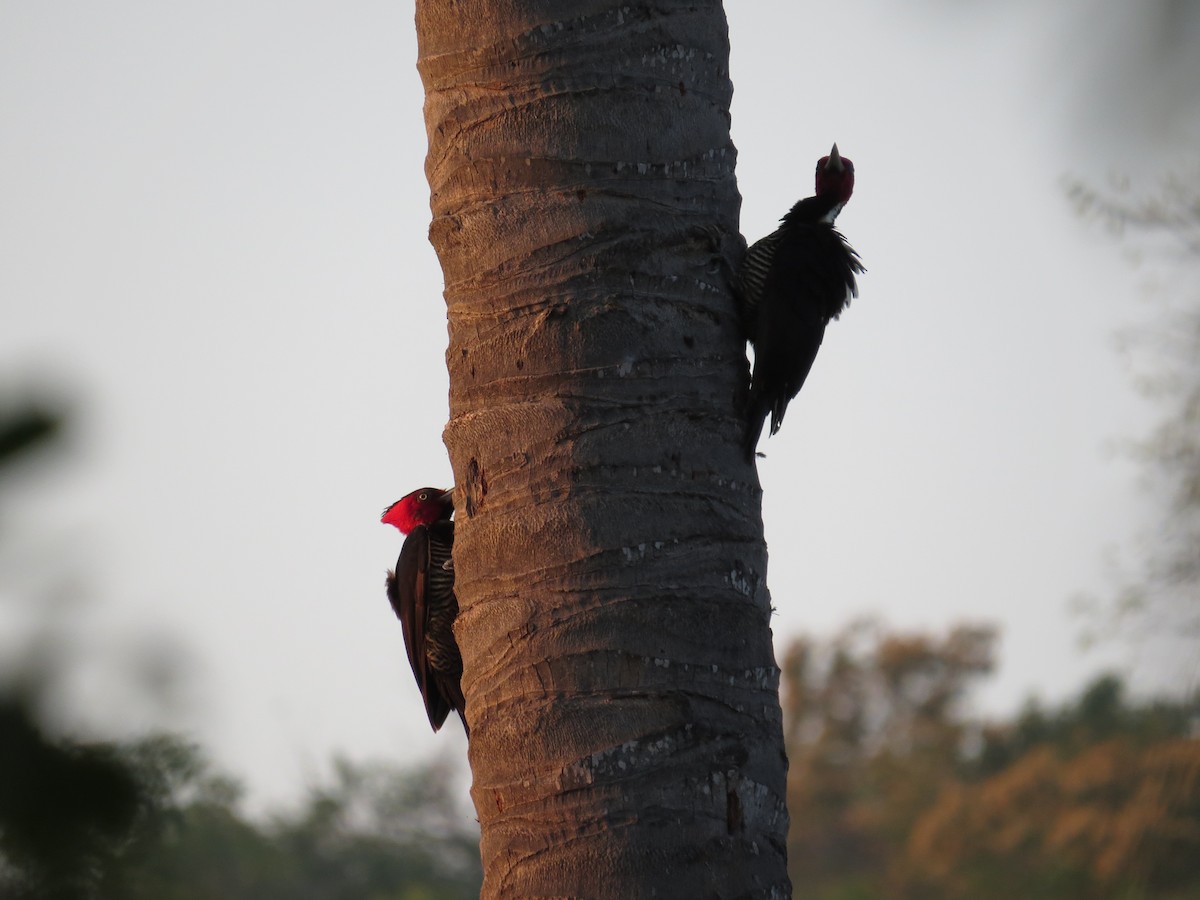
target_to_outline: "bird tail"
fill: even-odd
[[[439,684],[450,705],[458,715],[462,723],[466,736],[470,738],[470,729],[466,719],[465,710],[466,705],[459,674],[459,677],[439,679]]]
[[[754,463],[758,443],[768,415],[771,411],[771,405],[765,398],[752,396],[749,406],[743,443],[743,448],[747,463]]]
[[[775,401],[770,406],[771,425],[769,434],[773,436],[779,431],[790,399],[785,397],[775,398]]]

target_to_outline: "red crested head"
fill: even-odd
[[[815,177],[815,194],[821,197],[832,195],[836,197],[839,208],[847,203],[853,192],[855,176],[853,163],[850,159],[840,156],[835,142],[829,155],[821,158],[817,163]]]
[[[430,487],[423,487],[406,495],[385,509],[381,518],[382,523],[391,525],[407,535],[418,525],[428,525],[450,518],[453,512],[453,491]]]

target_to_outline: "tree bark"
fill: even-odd
[[[481,823],[485,897],[788,897],[784,756],[757,473],[742,457],[740,399],[746,380],[744,346],[726,273],[740,247],[734,149],[729,134],[728,35],[723,9],[715,0],[621,4],[596,0],[418,0],[419,69],[425,85],[433,243],[442,264],[449,323],[450,420],[444,434],[457,484],[455,566],[475,805]]]

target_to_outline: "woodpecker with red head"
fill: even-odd
[[[857,293],[856,275],[865,271],[855,251],[833,226],[837,216],[853,194],[854,163],[840,155],[835,143],[830,154],[817,161],[815,195],[797,202],[783,218],[778,229],[749,247],[737,278],[743,322],[755,355],[748,406],[744,448],[748,461],[752,461],[768,413],[771,418],[770,435],[778,432],[789,401],[799,393],[811,368],[829,321],[837,318]]]
[[[465,700],[461,689],[462,659],[452,629],[458,610],[451,553],[454,539],[452,491],[426,487],[409,493],[384,510],[381,521],[394,526],[406,536],[394,571],[388,571],[386,582],[387,596],[402,626],[407,655],[423,699],[427,715],[434,731],[439,730],[452,709],[458,713],[469,736],[465,713]]]

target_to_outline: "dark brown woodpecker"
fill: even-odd
[[[394,572],[388,571],[386,582],[387,597],[401,623],[408,658],[422,696],[429,721],[435,731],[439,730],[452,709],[456,711],[469,735],[461,686],[462,658],[453,633],[453,624],[458,612],[452,557],[454,532],[452,491],[426,487],[407,494],[384,511],[380,521],[394,526],[406,535]]]
[[[841,156],[835,143],[829,155],[821,158],[816,165],[816,194],[797,202],[783,218],[778,229],[749,247],[737,278],[744,330],[755,351],[743,446],[748,461],[753,461],[767,415],[771,418],[770,435],[774,435],[780,428],[788,403],[799,393],[813,364],[829,320],[837,318],[857,293],[856,275],[865,271],[855,251],[834,227],[834,220],[853,194],[854,168],[852,161]]]

